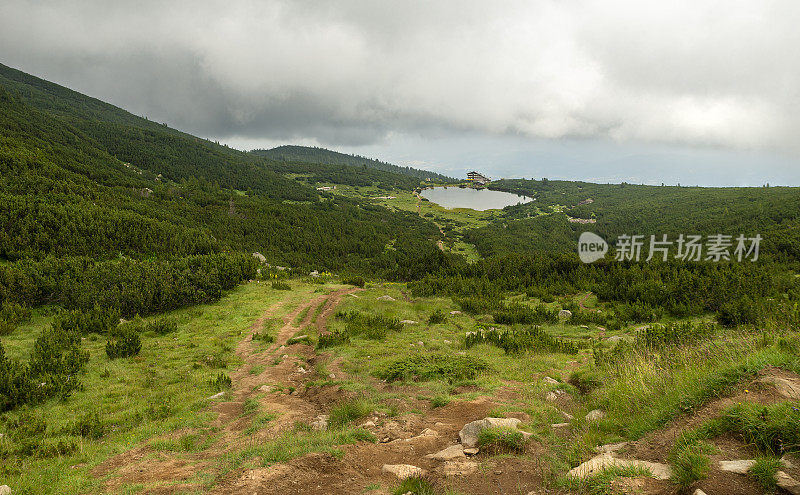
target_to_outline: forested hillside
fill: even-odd
[[[121,292],[105,291],[128,299],[106,302],[148,313],[203,298],[254,274],[255,266],[249,253],[260,251],[273,263],[303,269],[332,269],[402,278],[417,275],[449,258],[435,247],[436,228],[416,215],[388,210],[318,191],[281,174],[298,172],[319,176],[319,180],[338,180],[395,187],[414,187],[416,179],[384,172],[326,166],[294,168],[282,163],[279,171],[269,170],[265,159],[235,151],[153,123],[106,104],[2,66],[0,77],[0,299],[31,305],[54,301],[74,306],[93,305],[92,297],[74,297],[80,293],[96,295],[100,275],[127,288]],[[190,278],[183,272],[196,256],[210,256]],[[182,299],[176,295],[194,287],[196,296]],[[160,275],[150,280],[140,274],[152,271]]]
[[[574,251],[580,233],[586,231],[596,232],[611,243],[620,235],[666,235],[673,240],[680,234],[762,235],[761,253],[769,259],[795,262],[800,260],[800,189],[788,187],[738,188],[711,188],[637,185],[624,183],[611,185],[566,181],[506,179],[491,183],[491,188],[535,197],[533,202],[508,208],[504,211],[505,221],[468,233],[469,242],[474,242],[482,254],[489,255],[505,252]],[[594,223],[578,223],[576,219],[587,220]]]
[[[440,183],[452,183],[457,181],[453,178],[429,171],[408,167],[399,166],[377,160],[354,155],[350,155],[321,148],[289,145],[285,145],[268,150],[254,150],[250,153],[279,161],[336,165],[345,165],[359,167],[363,167],[400,174],[416,178],[420,180],[429,180]]]

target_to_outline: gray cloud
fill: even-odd
[[[378,2],[369,0],[241,2],[52,2],[5,0],[0,7],[0,58],[3,62],[193,133],[224,139],[314,140],[321,143],[354,146],[380,142],[394,133],[428,134],[457,132],[552,139],[585,138],[745,149],[800,151],[794,135],[800,124],[800,61],[795,52],[800,43],[800,4],[794,1],[748,1],[684,0],[657,3],[632,0],[587,1],[427,2]]]

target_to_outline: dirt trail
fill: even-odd
[[[322,294],[300,304],[284,317],[274,342],[267,348],[252,339],[253,334],[262,330],[266,322],[273,317],[284,303],[280,302],[267,309],[251,326],[236,348],[236,353],[245,363],[231,374],[232,388],[228,393],[230,400],[214,404],[210,409],[219,414],[211,425],[216,433],[216,439],[208,448],[191,455],[178,455],[168,452],[157,452],[144,445],[110,458],[93,469],[91,474],[96,477],[111,475],[104,485],[112,494],[124,483],[162,483],[169,486],[150,489],[147,493],[172,493],[199,488],[189,480],[200,471],[214,472],[216,464],[226,453],[242,449],[259,441],[274,437],[291,428],[296,421],[311,421],[321,410],[313,400],[302,397],[298,391],[303,383],[314,374],[297,364],[314,356],[313,348],[303,344],[286,346],[287,340],[313,323],[316,315],[316,328],[323,329],[342,297],[360,290],[356,288],[345,288],[326,294]],[[243,414],[246,401],[254,398],[259,401],[259,410],[276,414],[265,428],[250,435],[243,431],[251,424],[253,417]],[[168,437],[180,437],[189,430],[173,431]],[[302,313],[304,318],[298,325],[294,323]]]

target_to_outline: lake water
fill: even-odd
[[[457,187],[438,187],[423,190],[420,195],[432,202],[449,209],[458,208],[465,208],[482,211],[492,209],[501,209],[507,206],[530,202],[532,198],[511,193],[486,189],[461,188]]]

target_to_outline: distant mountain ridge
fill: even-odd
[[[431,181],[448,183],[457,182],[454,178],[430,171],[404,166],[400,166],[374,159],[334,151],[323,148],[292,145],[285,145],[267,150],[259,149],[250,152],[276,161],[295,162],[304,162],[334,165],[365,166],[369,168],[410,176],[423,180],[430,179]]]

